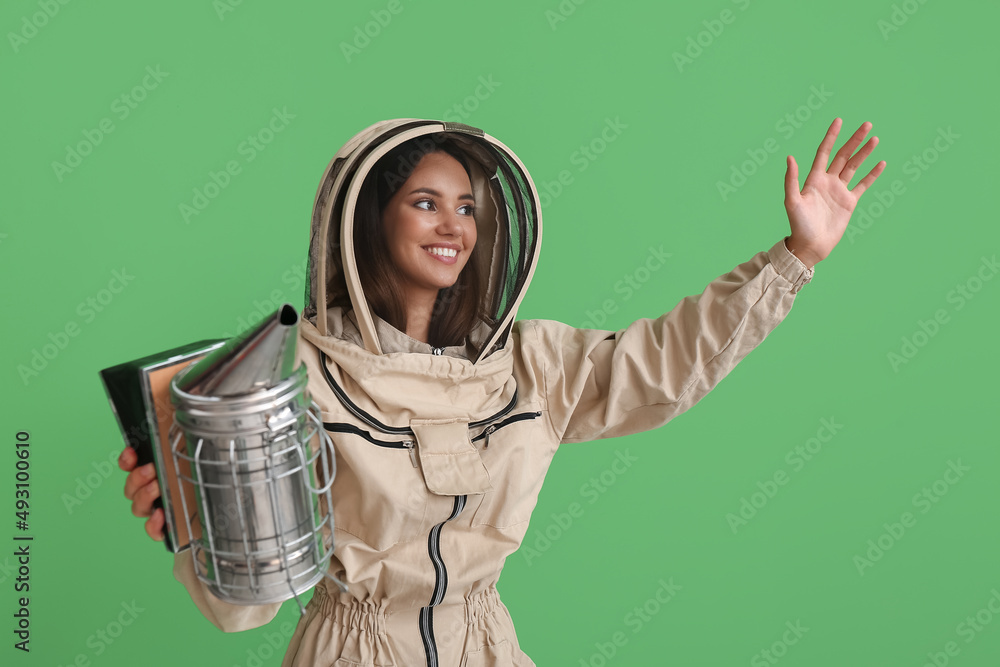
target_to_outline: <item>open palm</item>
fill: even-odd
[[[803,188],[799,190],[797,163],[792,156],[788,156],[785,180],[785,206],[791,229],[789,244],[800,258],[807,259],[813,264],[827,257],[843,236],[851,216],[861,196],[875,181],[885,168],[885,161],[881,161],[850,190],[848,186],[856,171],[879,143],[874,135],[856,154],[852,155],[871,129],[871,123],[865,122],[837,152],[828,169],[827,163],[841,126],[841,118],[835,118],[819,147]]]

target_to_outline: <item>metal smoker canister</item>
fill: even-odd
[[[336,468],[332,443],[321,422],[319,411],[306,392],[307,377],[304,364],[293,370],[298,317],[294,307],[286,303],[253,330],[235,338],[200,361],[179,372],[171,382],[171,399],[176,407],[171,443],[179,480],[196,574],[221,600],[236,604],[266,604],[295,598],[303,614],[305,610],[298,597],[325,576],[344,586],[326,572],[332,552],[333,525],[331,488]],[[188,507],[184,485],[193,486],[197,508]],[[191,523],[196,517],[200,526],[200,538]],[[179,446],[183,436],[186,452]]]

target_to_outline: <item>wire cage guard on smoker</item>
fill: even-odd
[[[169,439],[188,531],[196,575],[221,600],[235,604],[267,604],[295,598],[302,615],[306,611],[299,597],[326,576],[343,589],[345,585],[327,573],[333,548],[332,486],[336,470],[333,443],[323,427],[320,412],[306,391],[307,377],[304,364],[292,371],[299,314],[287,303],[251,331],[236,338],[198,362],[180,371],[171,381],[171,399],[176,408]],[[193,529],[196,518],[201,533]]]

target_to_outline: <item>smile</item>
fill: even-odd
[[[438,247],[425,247],[424,250],[436,259],[447,264],[454,264],[457,260],[457,251],[453,249]]]

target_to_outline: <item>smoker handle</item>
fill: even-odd
[[[326,485],[320,489],[315,489],[311,487],[308,481],[303,482],[307,489],[312,493],[316,495],[327,493],[332,486],[336,472],[335,453],[332,440],[329,435],[322,426],[322,422],[315,416],[318,408],[314,402],[307,411],[310,419],[314,421],[321,439],[321,448],[326,448],[329,453],[330,458],[328,467],[329,471]],[[299,442],[295,448],[303,468],[305,470],[308,466],[305,455],[303,451],[304,443]],[[321,459],[326,459],[323,450],[321,449]]]

